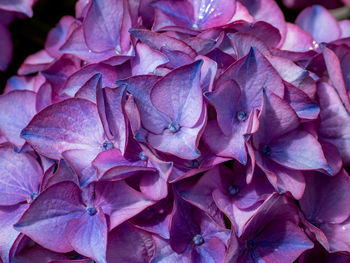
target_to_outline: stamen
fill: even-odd
[[[239,111],[238,113],[237,111],[236,119],[237,117],[238,121],[242,122],[246,120],[247,118],[248,117],[246,112],[244,111]]]
[[[271,154],[271,147],[267,145],[264,145],[262,148],[262,153],[265,155],[270,156]]]
[[[139,154],[140,161],[141,160],[146,161],[148,158],[144,152],[142,150]]]
[[[92,206],[87,206],[86,208],[86,212],[91,216],[95,215],[97,212],[96,208]]]
[[[196,246],[202,245],[204,242],[204,241],[203,237],[199,234],[198,234],[194,236],[192,240],[193,242]]]
[[[239,193],[239,187],[236,185],[230,185],[228,188],[228,192],[231,193],[229,194],[233,196]]]
[[[103,150],[108,150],[113,148],[113,143],[108,141],[104,142],[102,146]]]
[[[173,122],[169,124],[168,129],[173,133],[175,133],[179,131],[180,127],[180,125],[175,121],[173,121]]]

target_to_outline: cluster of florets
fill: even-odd
[[[0,99],[0,255],[3,262],[68,262],[127,263],[131,262],[232,263],[266,262],[270,263],[315,262],[350,262],[350,179],[344,167],[350,164],[350,21],[337,21],[323,6],[311,6],[302,11],[294,24],[285,22],[283,15],[274,0],[192,0],[79,0],[76,5],[76,17],[66,16],[49,33],[44,49],[26,59],[15,76],[9,79],[4,93]]]

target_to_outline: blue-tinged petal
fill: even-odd
[[[84,213],[81,217],[70,220],[66,228],[66,237],[74,250],[81,254],[94,259],[98,263],[106,263],[107,237],[108,230],[105,216],[101,208],[97,209],[93,208],[97,210],[95,214]]]
[[[21,130],[26,126],[36,113],[36,94],[31,91],[13,91],[6,94],[0,96],[0,133],[7,138],[7,140],[15,145],[20,149],[26,141],[20,137]]]
[[[43,175],[42,169],[37,161],[30,154],[24,153],[17,153],[10,144],[2,144],[0,148],[0,168],[1,166],[0,175],[0,205],[14,205],[23,202],[31,202],[31,196],[34,194],[38,194]]]
[[[108,262],[118,262],[123,263],[136,262],[145,263],[150,261],[154,254],[156,249],[154,241],[151,234],[144,231],[136,228],[128,223],[124,223],[109,233],[108,242],[107,254],[107,258]]]
[[[27,127],[23,129],[21,135],[32,147],[45,156],[54,159],[58,159],[62,158],[62,152],[69,150],[77,150],[102,151],[105,140],[102,124],[98,115],[96,105],[89,101],[82,99],[77,98],[66,100],[50,106],[43,110],[34,117]]]
[[[23,215],[19,221],[14,225],[15,229],[28,236],[40,245],[53,251],[64,253],[73,250],[73,249],[66,238],[66,226],[71,219],[79,217],[86,212],[81,202],[80,188],[74,182],[61,182],[49,188],[40,194],[33,202],[28,210]]]

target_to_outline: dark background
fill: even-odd
[[[0,95],[5,86],[7,79],[16,74],[19,67],[27,56],[41,50],[44,46],[46,37],[49,30],[55,26],[62,16],[66,15],[70,15],[74,16],[75,12],[75,4],[76,0],[38,0],[33,9],[34,14],[32,18],[20,19],[16,19],[10,24],[9,29],[10,30],[14,47],[13,56],[12,60],[6,72],[0,72]],[[278,1],[287,21],[293,22],[299,12],[298,10],[287,9],[281,4],[281,0]]]
[[[10,24],[9,29],[10,30],[13,44],[13,55],[12,60],[6,72],[0,72],[0,94],[4,88],[7,79],[16,74],[19,67],[27,56],[43,49],[47,35],[50,29],[56,25],[62,16],[67,15],[75,16],[75,4],[76,0],[38,0],[33,9],[33,17],[24,19],[16,19]]]

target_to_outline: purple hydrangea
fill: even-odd
[[[78,0],[75,17],[64,16],[49,33],[44,48],[26,58],[16,75],[9,79],[0,100],[0,261],[6,263],[62,262],[135,263],[236,263],[350,262],[350,179],[347,173],[350,161],[350,20],[337,21],[327,9],[320,5],[309,6],[299,14],[294,24],[286,21],[275,0],[155,0]],[[9,62],[11,53],[9,33],[0,15],[0,69],[4,70]],[[0,11],[11,15],[15,12],[31,16],[32,1],[0,1]],[[291,7],[302,7],[305,1],[284,1]]]

